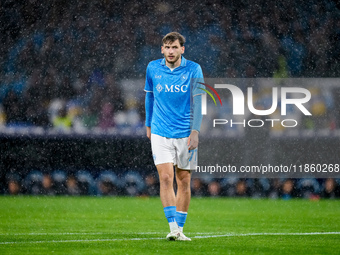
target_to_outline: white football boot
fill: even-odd
[[[181,232],[177,229],[175,229],[171,231],[166,237],[167,240],[169,241],[173,241],[178,240],[178,237],[179,239]]]
[[[186,237],[183,233],[184,232],[180,232],[180,234],[178,238],[176,239],[179,241],[191,241],[191,238]]]

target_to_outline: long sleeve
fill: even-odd
[[[145,126],[150,127],[151,127],[152,115],[153,111],[154,97],[153,92],[146,92],[145,101],[145,109],[146,115]]]
[[[199,132],[200,130],[202,119],[203,117],[201,113],[201,106],[202,96],[200,95],[196,95],[195,97],[194,95],[193,101],[194,105],[193,106],[193,117],[192,126],[192,130],[195,130]]]

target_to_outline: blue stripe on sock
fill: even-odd
[[[179,227],[183,227],[186,221],[187,215],[187,213],[180,212],[176,212],[176,221]]]
[[[176,206],[167,206],[169,207],[164,207],[164,212],[167,219],[169,223],[172,222],[176,221],[175,220],[176,214]]]

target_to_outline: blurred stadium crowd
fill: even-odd
[[[61,170],[50,172],[43,172],[35,170],[23,176],[16,173],[7,174],[7,187],[3,190],[4,194],[15,195],[25,194],[32,195],[62,195],[77,196],[82,195],[105,196],[159,196],[159,185],[158,176],[154,173],[148,173],[144,171],[131,170],[125,171],[120,170],[119,172],[111,170],[102,171],[97,174],[92,174],[87,171],[78,171],[71,174]],[[340,199],[340,179],[334,179],[330,178],[317,180],[312,178],[308,179],[291,179],[287,178],[279,179],[271,179],[263,178],[259,179],[225,178],[219,179],[194,177],[191,185],[192,195],[196,197],[220,197],[218,196],[282,199],[300,198],[311,199],[318,199],[322,198],[333,199]]]
[[[205,77],[253,78],[260,77],[286,78],[293,77],[340,77],[340,13],[337,1],[326,0],[246,1],[224,1],[218,0],[196,1],[174,1],[121,0],[69,1],[65,0],[47,1],[3,0],[0,7],[1,44],[0,51],[0,132],[5,128],[38,127],[60,130],[107,130],[123,123],[123,128],[133,125],[144,130],[144,101],[142,96],[127,100],[123,93],[122,80],[143,79],[148,62],[162,57],[160,50],[161,38],[170,31],[180,31],[187,38],[185,57],[201,64]],[[2,187],[2,194],[25,194],[112,195],[158,195],[158,177],[153,175],[142,176],[137,172],[128,172],[120,177],[113,171],[106,171],[94,176],[90,173],[82,171],[70,174],[60,171],[45,173],[35,171],[23,176],[11,174],[6,177],[6,187]],[[193,196],[223,196],[288,198],[295,197],[339,197],[340,180],[334,179],[321,180],[311,179],[229,179],[205,180],[194,178],[192,184]],[[322,125],[307,123],[302,126],[307,129],[322,128],[340,128],[338,103],[339,91],[330,99],[323,89],[312,91],[316,106],[312,115],[322,120]],[[267,104],[268,90],[259,91],[259,104]],[[143,83],[136,94],[143,94]]]
[[[160,45],[162,36],[170,31],[177,30],[187,37],[185,57],[201,64],[205,77],[241,77],[245,78],[262,77],[339,77],[340,71],[340,12],[335,1],[328,0],[298,1],[228,1],[210,0],[201,2],[193,1],[92,1],[88,2],[59,0],[42,3],[38,1],[15,1],[7,0],[2,2],[0,9],[1,15],[0,79],[0,126],[31,126],[54,127],[64,129],[79,128],[90,129],[96,127],[106,129],[114,126],[117,122],[143,126],[144,110],[142,97],[127,101],[122,95],[121,81],[124,79],[143,78],[147,64],[150,60],[161,58]],[[321,102],[321,113],[325,114],[324,107],[328,102]],[[129,123],[128,113],[133,116],[134,122]]]

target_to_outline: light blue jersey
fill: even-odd
[[[192,82],[192,78],[200,78],[203,83],[203,74],[200,65],[192,61],[186,60],[182,55],[181,60],[181,65],[173,70],[173,71],[167,66],[164,58],[153,61],[149,63],[146,74],[145,91],[153,93],[154,98],[151,123],[151,133],[170,138],[182,138],[190,136],[191,129],[190,125],[191,119],[190,115],[191,113],[190,104],[193,96],[205,93],[198,87],[205,88],[196,82]],[[148,119],[145,124],[149,127]]]

